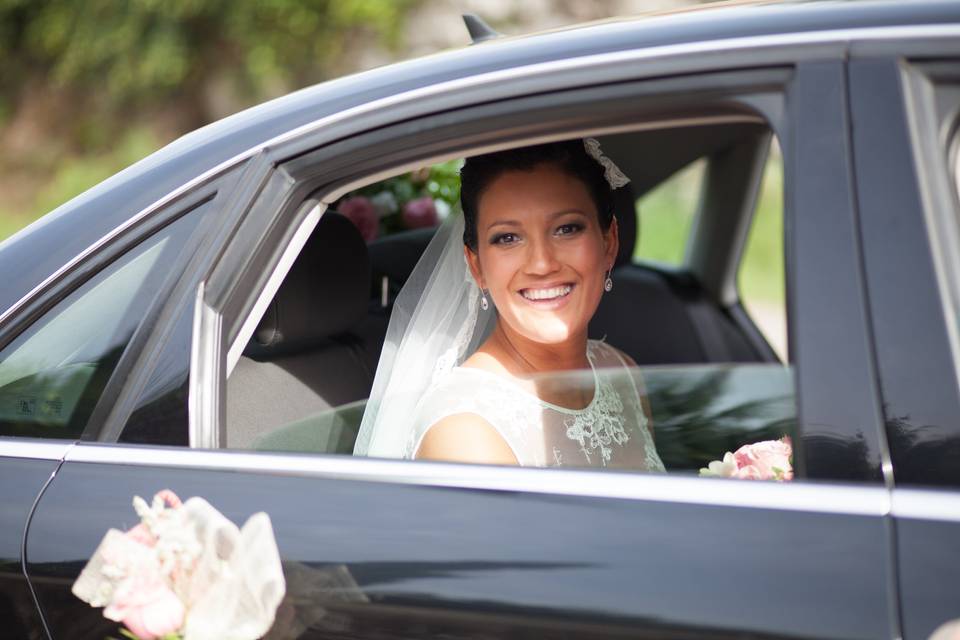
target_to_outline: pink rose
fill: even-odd
[[[363,196],[355,196],[342,201],[337,210],[341,214],[351,220],[360,232],[365,241],[369,242],[377,237],[379,228],[379,218],[372,202],[367,198]]]
[[[168,507],[174,508],[178,508],[182,506],[182,502],[178,496],[172,491],[168,489],[164,489],[155,494],[155,498],[160,498],[165,502]]]
[[[160,572],[143,565],[139,570],[118,586],[113,595],[112,601],[103,614],[110,619],[119,620],[134,634],[142,640],[151,640],[175,632],[183,625],[185,612],[183,604],[166,583]]]
[[[743,446],[733,453],[737,468],[734,477],[751,479],[776,480],[793,480],[793,471],[791,462],[792,448],[789,438],[773,441],[764,441]]]
[[[436,226],[439,222],[437,211],[433,200],[430,196],[426,196],[409,201],[405,204],[402,211],[402,218],[406,227],[412,229],[431,227]]]

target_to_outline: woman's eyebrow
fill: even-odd
[[[565,209],[548,214],[547,219],[550,220],[569,214],[576,214],[581,216],[588,217],[587,213],[579,209],[573,208],[575,209]],[[498,220],[489,224],[487,227],[488,230],[498,226],[522,226],[521,221],[510,219],[505,220]]]
[[[514,220],[498,220],[488,225],[487,230],[491,229],[498,226],[521,226],[521,222]]]
[[[549,215],[550,219],[556,218],[568,214],[577,214],[583,216],[588,216],[587,213],[579,209],[568,209],[555,212]]]

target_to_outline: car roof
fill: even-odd
[[[812,3],[781,3],[769,5],[732,6],[625,19],[617,19],[519,37],[499,38],[476,45],[402,62],[315,85],[242,111],[184,136],[72,200],[0,244],[0,273],[13,274],[0,289],[0,312],[10,307],[54,272],[120,224],[193,179],[278,136],[323,117],[371,101],[442,82],[510,68],[576,57],[631,49],[774,34],[900,25],[960,22],[960,4],[950,0],[929,0],[907,3],[890,0],[856,2],[836,0]]]

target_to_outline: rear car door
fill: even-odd
[[[954,587],[960,578],[960,395],[958,388],[957,314],[960,234],[958,228],[957,118],[960,107],[960,35],[956,31],[935,37],[910,39],[859,47],[851,63],[851,98],[856,172],[877,365],[895,484],[892,506],[896,530],[896,556],[904,638],[926,638],[943,625],[960,621],[960,595]]]

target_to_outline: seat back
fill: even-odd
[[[765,360],[732,319],[704,290],[692,275],[681,273],[670,273],[652,267],[634,264],[632,260],[639,226],[634,194],[628,185],[615,191],[615,210],[618,222],[620,243],[616,265],[612,273],[615,288],[604,295],[590,324],[589,333],[592,338],[604,339],[630,356],[640,365],[734,362],[759,362]]]
[[[275,429],[368,397],[373,379],[372,357],[361,333],[366,321],[369,301],[370,265],[365,242],[349,220],[329,210],[322,218],[292,267],[260,322],[249,345],[238,362],[227,383],[227,416],[226,447],[246,449]],[[372,346],[379,353],[380,343]]]

